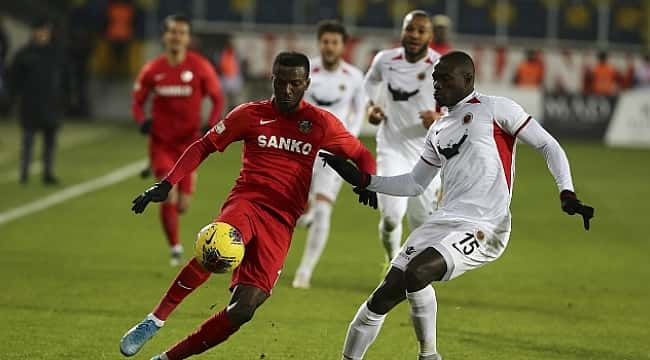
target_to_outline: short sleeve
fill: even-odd
[[[222,120],[217,123],[206,135],[210,142],[215,146],[218,151],[223,152],[227,147],[231,143],[243,140],[245,136],[248,126],[247,105],[243,104],[234,109]]]
[[[428,164],[432,166],[440,168],[442,164],[441,160],[434,146],[432,137],[433,135],[432,127],[431,126],[425,140],[424,148],[421,155],[421,159]]]
[[[495,120],[501,128],[511,135],[516,137],[520,130],[527,124],[531,117],[521,106],[512,100],[504,97],[494,97],[494,105],[493,103]]]

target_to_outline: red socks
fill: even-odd
[[[239,328],[232,325],[229,320],[225,309],[207,320],[193,333],[167,351],[166,354],[169,360],[177,360],[184,359],[190,356],[201,353],[223,342],[231,335],[236,332]]]
[[[163,298],[156,308],[154,309],[153,314],[160,320],[166,320],[170,314],[178,305],[187,296],[194,290],[202,285],[209,277],[211,273],[207,271],[197,262],[195,258],[192,258],[180,271]]]
[[[160,207],[161,211],[160,212],[161,221],[170,247],[174,247],[174,246],[179,244],[178,227],[178,212],[176,204],[171,203],[167,202],[163,202]]]

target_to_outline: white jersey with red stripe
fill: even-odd
[[[427,131],[422,124],[419,112],[436,109],[435,101],[432,95],[434,90],[432,80],[433,65],[441,55],[429,48],[427,55],[415,63],[411,63],[406,60],[403,47],[381,51],[376,55],[365,77],[364,84],[367,97],[376,102],[380,94],[385,95],[385,100],[382,107],[387,119],[380,124],[377,135],[377,149],[379,157],[385,150],[397,152],[414,163],[407,165],[412,167],[419,157]]]
[[[471,220],[491,223],[499,229],[506,231],[510,230],[510,205],[515,169],[514,163],[516,136],[531,118],[521,106],[508,98],[484,95],[474,92],[454,106],[430,128],[426,139],[422,159],[431,165],[440,167],[442,197],[438,205],[438,211],[434,212],[433,217],[443,219]]]
[[[363,118],[365,115],[365,94],[363,90],[363,73],[359,69],[348,63],[341,60],[339,66],[333,71],[328,70],[323,66],[321,58],[319,57],[311,60],[311,69],[310,73],[311,81],[310,85],[305,94],[304,99],[308,102],[332,113],[342,121],[348,131],[358,137],[361,127]]]

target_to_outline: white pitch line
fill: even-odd
[[[40,211],[68,200],[122,181],[138,173],[142,168],[148,164],[148,159],[142,159],[119,168],[105,175],[70,187],[57,192],[44,198],[29,203],[0,213],[0,225],[4,224],[24,216]]]

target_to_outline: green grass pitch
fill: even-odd
[[[629,359],[650,359],[650,232],[647,207],[650,196],[650,150],[610,150],[598,144],[565,143],[579,197],[597,209],[591,232],[584,232],[580,218],[567,216],[560,211],[557,190],[541,156],[524,145],[518,147],[513,203],[513,229],[509,247],[498,261],[445,284],[435,284],[438,300],[438,349],[446,359]],[[136,177],[0,225],[0,359],[119,359],[118,342],[123,333],[153,308],[177,270],[168,267],[168,256],[155,205],[139,217],[130,212],[130,200],[153,181]],[[383,253],[377,235],[378,212],[357,205],[350,188],[343,189],[335,208],[330,240],[313,279],[311,291],[294,290],[289,285],[303,249],[305,230],[297,229],[283,274],[271,298],[261,307],[253,320],[223,344],[196,358],[211,359],[338,359],[347,326],[359,306],[378,283]],[[95,178],[145,156],[145,142],[132,127],[70,124],[63,130],[57,172],[67,186]],[[221,203],[234,182],[240,166],[240,145],[232,145],[225,154],[213,154],[201,167],[196,195],[189,212],[180,219],[183,244],[190,249],[196,232],[218,214]],[[144,359],[161,352],[226,304],[228,276],[214,276],[179,307],[162,330],[134,359]],[[405,303],[393,310],[366,359],[416,359],[417,346]],[[11,181],[0,182],[0,214],[62,189],[42,187],[37,174],[26,187]],[[17,166],[18,128],[3,121],[0,125],[0,179],[10,177]]]

